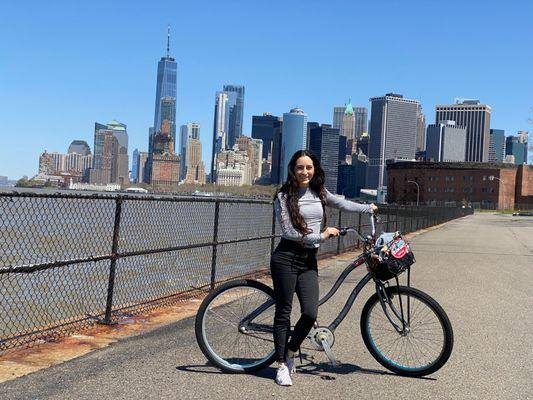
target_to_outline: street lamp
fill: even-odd
[[[406,182],[410,183],[414,183],[417,187],[417,206],[419,206],[419,194],[420,192],[419,185],[418,183],[414,181],[409,180]]]
[[[499,178],[495,176],[491,175],[492,176],[488,176],[488,180],[491,181],[493,181],[495,179],[501,182],[503,186],[502,187],[502,194],[504,194],[504,196],[503,196],[505,199],[505,193],[504,193],[505,189],[504,182]]]
[[[503,182],[504,181],[499,178],[495,176],[490,176],[487,178],[491,181],[494,181],[492,180],[496,179],[503,183]]]

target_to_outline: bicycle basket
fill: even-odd
[[[369,269],[376,278],[380,280],[388,280],[397,276],[403,272],[415,262],[414,255],[407,240],[398,232],[393,234],[389,233],[385,233],[380,236],[376,242],[376,256],[369,265]]]

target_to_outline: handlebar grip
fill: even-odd
[[[339,232],[340,236],[344,236],[346,235],[348,230],[345,228],[339,228]]]

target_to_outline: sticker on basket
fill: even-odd
[[[401,239],[397,239],[399,240],[394,241],[391,246],[391,255],[395,258],[400,259],[404,257],[408,251],[408,247],[407,243],[403,240]]]

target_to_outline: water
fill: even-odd
[[[50,262],[80,259],[111,254],[115,217],[116,199],[7,197],[0,197],[0,339],[54,324],[71,321],[91,315],[100,315],[105,311],[110,267],[110,260],[74,264],[28,273],[5,273],[8,269]],[[213,242],[215,202],[198,202],[184,197],[182,201],[124,200],[122,207],[118,247],[118,253],[145,251]],[[160,298],[209,284],[211,280],[212,246],[119,258],[117,262],[113,306],[119,308]],[[221,203],[220,207],[218,241],[252,238],[271,234],[272,206],[268,204],[231,204]],[[268,266],[270,255],[270,239],[217,246],[216,278],[220,280],[251,272]]]
[[[26,273],[6,272],[11,268],[61,261],[67,261],[111,254],[115,222],[116,199],[112,197],[103,199],[90,198],[91,193],[79,191],[62,191],[61,193],[86,195],[78,198],[5,197],[0,189],[0,350],[5,339],[44,328],[104,314],[109,286],[110,260],[90,261]],[[215,230],[214,222],[215,202],[198,201],[196,197],[180,197],[179,201],[159,201],[150,195],[136,194],[136,200],[123,200],[117,253],[145,252],[182,246],[213,243]],[[199,248],[166,251],[125,257],[117,259],[113,301],[113,309],[144,303],[210,284],[214,247],[208,245]],[[219,242],[269,236],[272,232],[272,205],[259,203],[220,203],[217,236]],[[221,245],[217,246],[216,277],[218,281],[268,268],[271,251],[271,238]],[[358,214],[343,213],[340,222],[338,211],[328,210],[328,225],[358,226]],[[321,252],[337,251],[337,240],[331,240],[321,246]],[[16,189],[21,192],[58,193],[55,189]],[[352,237],[341,238],[341,247],[353,245],[356,239]]]

